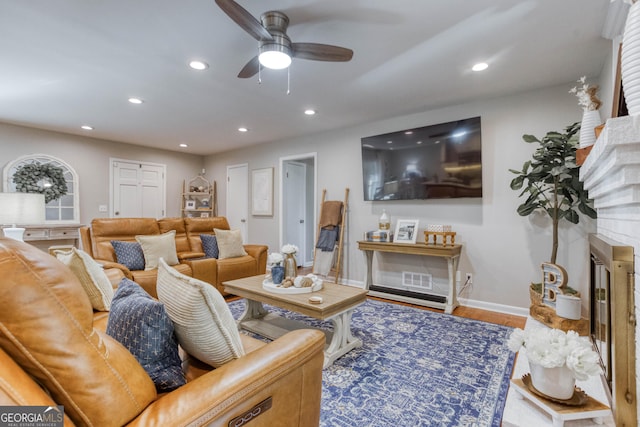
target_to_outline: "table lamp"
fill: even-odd
[[[43,224],[45,221],[45,202],[43,194],[35,193],[24,193],[17,192],[13,193],[0,193],[0,224],[12,225],[2,229],[5,237],[11,238],[22,242],[25,228],[16,227],[16,224]]]

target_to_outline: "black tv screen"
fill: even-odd
[[[468,197],[477,198],[482,197],[481,128],[480,116],[467,119],[361,138],[364,199],[368,201],[381,200],[413,200]]]

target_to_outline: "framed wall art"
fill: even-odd
[[[273,175],[274,167],[258,169],[252,171],[252,215],[257,216],[269,216],[273,215]]]

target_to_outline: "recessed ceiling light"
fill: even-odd
[[[317,114],[315,113],[317,112],[313,109],[306,109],[304,112],[305,115],[309,115],[309,116]]]
[[[208,68],[210,66],[206,63],[198,60],[194,60],[189,62],[189,66],[193,69],[198,70],[204,70]]]
[[[189,146],[185,143],[181,143],[180,142],[179,147],[183,148],[187,148]]]
[[[237,129],[239,130],[237,131],[242,132],[248,132],[248,128],[244,127],[241,127]]]
[[[420,141],[415,142],[419,145],[423,143],[423,141],[420,140]]]
[[[472,70],[475,71],[482,71],[487,69],[488,68],[488,64],[484,62],[481,62],[474,65],[473,64]]]
[[[81,128],[85,130],[93,130],[94,128],[92,126],[86,125],[82,125]]]
[[[409,135],[413,134],[413,131],[409,131],[411,130],[403,132],[407,135]]]
[[[143,102],[143,100],[139,98],[132,97],[128,99],[129,102],[133,104],[142,104]]]
[[[392,142],[393,141],[389,140],[385,143],[390,144],[392,144]]]

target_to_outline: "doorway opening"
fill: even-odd
[[[309,267],[313,265],[313,257],[316,234],[317,213],[317,152],[309,153],[290,156],[280,158],[279,191],[281,195],[280,200],[280,234],[279,238],[281,247],[285,244],[293,244],[300,248],[296,256],[298,266]]]

